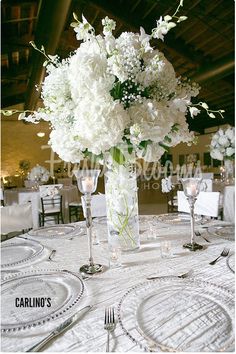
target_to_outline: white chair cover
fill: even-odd
[[[33,226],[32,214],[31,203],[30,203],[25,204],[8,206],[0,208],[1,212],[1,233],[3,234],[7,234],[11,232],[17,231],[21,231],[23,230],[32,228]]]
[[[106,208],[106,201],[105,196],[104,194],[101,194],[97,195],[92,195],[91,206],[91,211],[92,217],[100,217],[105,216],[107,215]],[[81,197],[83,211],[84,217],[86,217],[86,213],[85,202],[84,196]]]
[[[201,185],[200,190],[204,192],[212,192],[213,188],[213,180],[211,179],[203,179]]]
[[[0,187],[0,199],[1,201],[4,200],[3,188]]]
[[[195,214],[213,217],[218,217],[219,213],[219,203],[220,193],[218,192],[200,192],[198,196],[196,201],[194,210]],[[189,204],[185,195],[183,191],[179,191],[177,192],[178,202],[178,211],[183,212],[185,212],[190,213]]]

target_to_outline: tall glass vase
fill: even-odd
[[[135,164],[127,160],[122,164],[115,163],[110,156],[106,161],[105,183],[105,187],[107,211],[108,237],[108,243],[110,251],[118,248],[122,251],[133,251],[138,250],[140,246],[139,227],[138,206],[137,185]]]

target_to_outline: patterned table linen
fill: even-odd
[[[206,249],[192,253],[181,245],[190,239],[190,227],[164,225],[159,223],[152,229],[157,236],[155,240],[148,239],[150,217],[141,220],[141,247],[139,252],[122,255],[123,267],[118,269],[109,269],[106,236],[101,234],[101,241],[99,245],[94,245],[93,249],[95,262],[101,263],[107,267],[106,272],[96,275],[91,279],[85,281],[86,287],[86,296],[84,303],[94,304],[93,309],[89,312],[76,324],[70,329],[50,343],[44,350],[50,352],[104,352],[106,343],[106,332],[103,328],[105,307],[112,305],[116,307],[119,301],[128,288],[145,281],[147,276],[154,275],[177,275],[189,270],[194,269],[193,276],[197,279],[212,282],[231,290],[234,290],[234,275],[227,266],[226,259],[222,259],[214,266],[210,266],[209,262],[218,256],[224,247],[229,247],[233,252],[234,248],[234,242],[225,240],[218,237],[207,235],[206,225],[198,225],[197,229],[204,233],[212,242],[207,244],[200,236],[196,242],[203,244]],[[17,269],[23,271],[33,269],[66,269],[77,273],[81,265],[87,262],[88,257],[87,240],[86,235],[81,235],[70,240],[65,238],[56,240],[44,239],[39,241],[49,248],[57,250],[53,262],[43,261],[26,268]],[[2,351],[25,351],[46,336],[49,331],[62,321],[62,319],[33,329],[2,335]],[[119,352],[141,352],[142,350],[125,335],[118,324],[111,338],[111,350]],[[160,241],[166,239],[171,240],[173,257],[168,259],[161,258],[160,251]],[[208,225],[225,224],[216,220]]]

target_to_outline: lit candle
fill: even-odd
[[[92,177],[86,177],[81,181],[84,193],[92,193],[94,189],[94,182]]]
[[[191,185],[190,183],[190,185],[186,187],[186,189],[187,195],[192,196],[196,196],[198,193],[197,188],[195,184]]]

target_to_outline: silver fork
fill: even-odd
[[[195,231],[195,235],[198,237],[202,237],[206,242],[210,243],[210,241],[202,235],[199,231]]]
[[[114,307],[109,307],[105,309],[104,329],[107,330],[107,339],[106,348],[106,352],[109,352],[110,332],[114,330],[115,328],[115,322]]]
[[[209,263],[210,265],[214,265],[220,257],[227,257],[229,253],[230,249],[226,248],[224,248],[220,255],[214,260]]]

